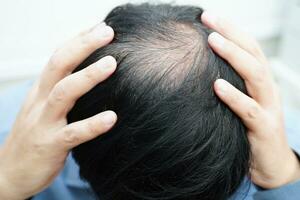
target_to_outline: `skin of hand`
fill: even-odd
[[[213,50],[228,62],[244,80],[249,96],[236,89],[236,88],[225,80],[219,79],[215,82],[214,87],[215,92],[219,98],[231,108],[242,120],[245,125],[248,129],[248,138],[250,142],[252,154],[252,160],[250,170],[250,177],[253,182],[259,186],[268,189],[275,188],[295,181],[300,180],[300,163],[295,154],[289,147],[285,133],[284,120],[280,96],[272,76],[268,62],[257,42],[247,34],[243,32],[227,21],[205,10],[201,17],[201,21],[207,26],[216,31],[209,35],[208,41]]]
[[[77,99],[96,85],[110,76],[116,69],[116,60],[110,56],[106,56],[83,70],[70,74],[79,64],[95,50],[107,44],[113,39],[114,33],[111,27],[107,26],[104,22],[94,27],[80,34],[72,40],[66,43],[63,47],[58,49],[50,59],[37,82],[34,85],[29,93],[21,110],[18,115],[11,132],[0,150],[0,199],[25,199],[39,192],[48,186],[58,174],[64,166],[67,155],[72,148],[82,143],[92,139],[106,132],[115,124],[117,117],[113,111],[106,111],[87,119],[69,124],[67,124],[66,116],[68,112],[73,106]]]

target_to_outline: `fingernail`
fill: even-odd
[[[107,126],[111,126],[112,125],[116,122],[117,118],[116,114],[112,111],[107,111],[103,112],[101,117],[101,121],[107,125]]]
[[[215,85],[216,83],[216,88],[219,94],[224,95],[226,94],[227,89],[227,85],[226,81],[222,79],[218,79],[217,81],[216,79]]]
[[[224,44],[225,40],[219,33],[215,32],[214,32],[210,34],[208,38],[209,43],[211,43],[218,46],[218,47],[222,47]]]
[[[216,24],[218,20],[218,17],[210,11],[204,11],[204,13],[202,15],[202,19],[203,19],[211,24]]]
[[[113,29],[109,26],[106,25],[105,22],[102,23],[96,26],[94,30],[93,29],[92,34],[96,37],[105,37],[103,38],[109,37],[113,35]]]

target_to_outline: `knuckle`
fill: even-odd
[[[51,138],[43,137],[36,137],[31,143],[31,147],[33,151],[34,152],[38,155],[46,155],[48,152],[49,148],[51,148],[52,143]]]
[[[259,65],[259,66],[256,67],[256,71],[255,69],[254,72],[253,76],[255,81],[258,82],[263,82],[267,77],[266,78],[267,74],[267,71],[264,66]]]
[[[249,107],[247,111],[247,118],[250,119],[257,119],[260,112],[260,110],[258,106],[256,104],[252,103]]]
[[[226,33],[230,24],[229,23],[226,19],[218,17],[217,16],[216,22],[220,33],[224,33],[222,34]]]
[[[253,45],[251,45],[250,50],[252,53],[252,54],[257,55],[257,56],[261,54],[261,49],[259,45],[254,39],[250,39],[250,40]]]
[[[275,85],[277,84],[273,82],[271,83],[272,85],[273,92],[274,94],[277,99],[281,99],[280,90],[278,85]]]
[[[231,102],[231,104],[235,105],[236,104],[240,101],[240,97],[237,95],[231,95],[228,97],[230,102]]]
[[[66,90],[64,85],[60,82],[59,83],[55,85],[52,91],[52,95],[51,93],[49,101],[52,102],[52,101],[55,102],[59,102],[64,100],[66,96]]]
[[[82,38],[80,37],[85,37],[89,32],[91,30],[86,30],[79,32],[77,37]]]
[[[254,44],[250,47],[250,51],[255,55],[261,54],[260,53],[259,47],[255,44]]]
[[[80,46],[81,46],[85,49],[94,49],[95,44],[93,43],[95,43],[90,35],[91,34],[82,34],[79,38]]]
[[[94,122],[96,121],[90,120],[87,121],[88,135],[89,133],[92,137],[92,135],[97,135],[100,131],[101,133],[101,124],[97,123]]]
[[[78,134],[77,133],[76,129],[72,127],[69,127],[65,129],[63,134],[63,138],[62,139],[64,144],[76,144],[80,142],[80,138]]]
[[[49,70],[53,71],[58,69],[62,66],[63,66],[65,61],[64,60],[60,54],[60,49],[57,49],[50,58],[48,63],[49,69]]]
[[[38,142],[34,142],[32,145],[32,148],[35,153],[36,151],[36,154],[41,155],[43,155],[45,151],[45,146]]]
[[[227,41],[225,43],[224,41],[223,51],[223,55],[227,58],[225,59],[231,60],[235,60],[236,58],[236,56],[234,56],[233,52],[236,52],[236,50],[234,46],[231,42]]]
[[[83,71],[84,72],[83,74],[87,81],[88,81],[92,83],[93,83],[97,82],[97,78],[99,77],[95,71],[95,68],[90,66],[90,67],[85,68]]]

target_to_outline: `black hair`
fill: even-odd
[[[116,58],[118,65],[116,72],[108,79],[98,85],[78,100],[68,115],[69,123],[87,118],[107,109],[117,112],[118,122],[109,132],[100,136],[73,149],[73,155],[79,165],[81,177],[88,181],[96,195],[102,199],[125,200],[143,199],[148,200],[215,200],[225,199],[231,195],[241,183],[249,168],[250,150],[245,128],[241,121],[214,93],[213,84],[216,79],[222,78],[230,82],[241,91],[246,92],[243,80],[235,72],[230,65],[212,51],[207,42],[208,35],[211,31],[201,23],[200,19],[203,9],[192,6],[176,6],[168,4],[160,4],[154,5],[145,3],[138,5],[128,4],[113,8],[104,21],[115,30],[115,37],[111,44],[103,48],[99,49],[86,59],[76,70],[80,70],[95,62],[106,55],[111,55]]]

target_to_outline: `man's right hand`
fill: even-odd
[[[74,73],[71,72],[92,53],[97,49],[106,45],[113,39],[114,35],[112,28],[102,23],[82,33],[56,51],[45,68],[39,80],[36,82],[28,95],[8,137],[0,150],[0,199],[5,199],[14,200],[25,199],[39,192],[48,186],[59,173],[64,166],[67,156],[70,150],[80,144],[90,140],[108,131],[115,123],[117,119],[116,113],[112,111],[106,111],[86,119],[68,124],[66,117],[68,112],[79,98],[95,86],[109,77],[115,71],[117,63],[113,57],[107,56],[92,64],[86,68]]]
[[[295,181],[300,180],[300,163],[295,154],[289,146],[287,140],[285,133],[284,120],[280,96],[271,74],[268,62],[257,42],[252,38],[235,27],[226,21],[215,16],[210,13],[205,11],[201,17],[202,23],[216,31],[210,34],[208,41],[213,50],[230,63],[235,70],[244,79],[249,96],[246,95],[224,80],[220,79],[215,82],[214,87],[216,93],[221,100],[225,103],[241,118],[248,129],[248,138],[250,142],[252,154],[251,173],[251,180],[256,184],[266,189],[275,188]]]

